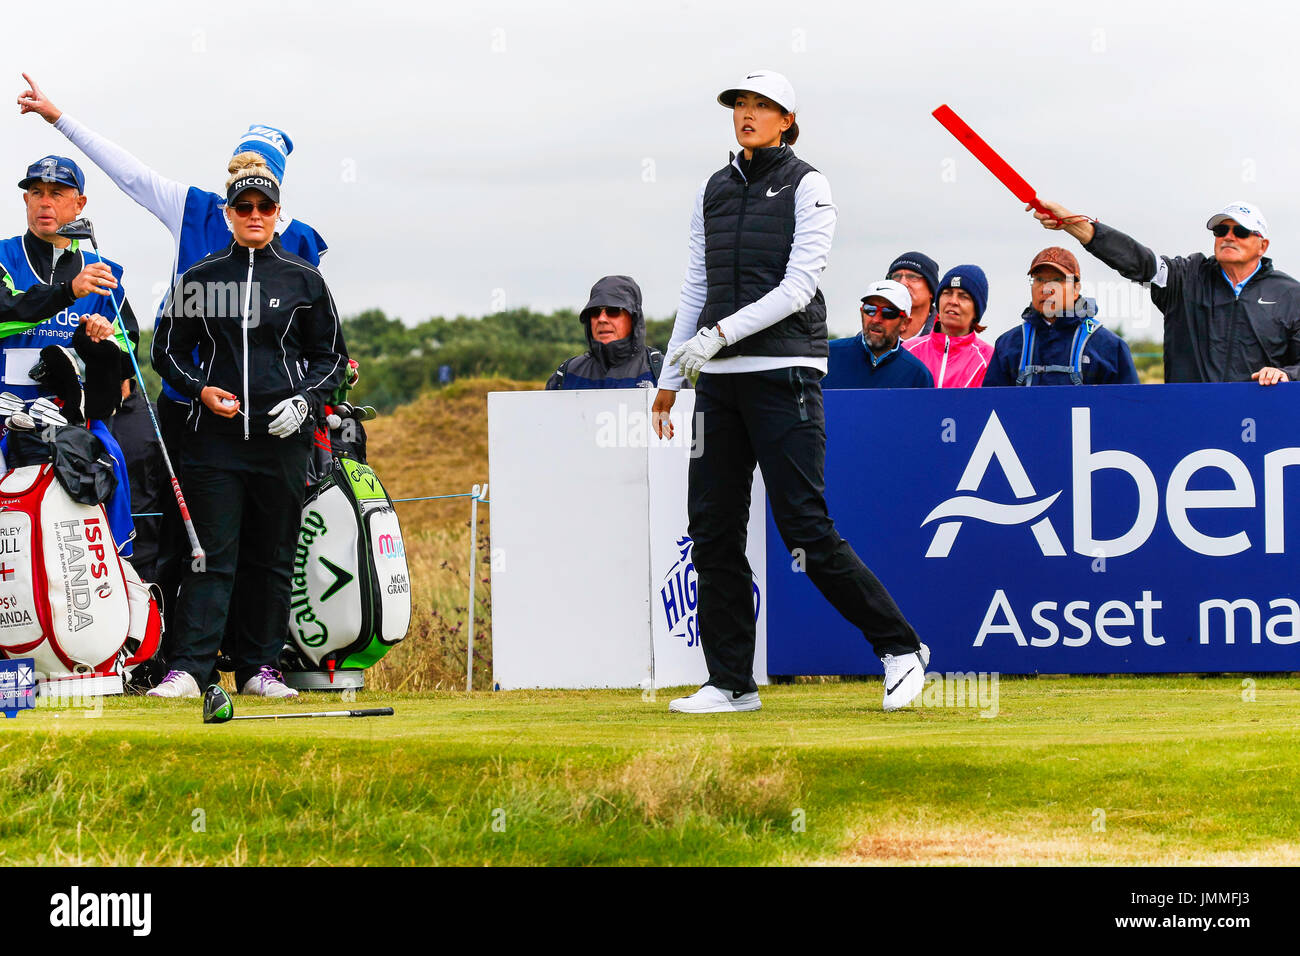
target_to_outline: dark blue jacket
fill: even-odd
[[[984,387],[1015,386],[1020,372],[1026,322],[1032,325],[1035,339],[1034,354],[1027,360],[1031,365],[1070,367],[1071,349],[1075,334],[1084,315],[1090,318],[1097,312],[1094,300],[1080,298],[1076,313],[1063,315],[1051,323],[1031,307],[1022,314],[1022,324],[1004,333],[996,340],[994,353],[983,382]],[[1083,384],[1138,384],[1139,380],[1128,345],[1114,333],[1099,324],[1087,341],[1079,366]],[[1062,370],[1040,373],[1025,383],[1036,385],[1072,385],[1070,374]]]
[[[901,342],[891,351],[876,359],[865,346],[862,333],[851,338],[835,340],[829,343],[828,373],[821,382],[823,389],[905,388],[934,386],[933,376],[923,363],[904,348]]]

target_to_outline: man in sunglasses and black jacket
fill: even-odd
[[[871,284],[862,298],[860,310],[863,331],[851,338],[834,340],[829,343],[828,372],[821,384],[824,389],[903,388],[935,386],[933,377],[926,365],[901,345],[900,336],[908,322],[912,301],[909,288],[894,280],[881,280]]]
[[[1130,280],[1148,283],[1153,302],[1164,317],[1165,381],[1170,383],[1256,381],[1263,386],[1300,379],[1300,282],[1273,268],[1271,259],[1263,256],[1269,246],[1269,228],[1257,205],[1235,201],[1208,219],[1207,227],[1214,235],[1214,257],[1198,253],[1185,257],[1156,256],[1151,250],[1114,228],[1074,214],[1055,202],[1040,202],[1049,214],[1033,213],[1046,229],[1064,229],[1081,242],[1086,250]]]

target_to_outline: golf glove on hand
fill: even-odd
[[[689,377],[695,374],[727,344],[716,326],[700,330],[696,335],[673,351],[668,357],[668,365],[677,365],[683,375]]]
[[[22,399],[10,392],[0,393],[0,418],[5,418],[19,412],[24,411],[25,404]]]
[[[268,427],[268,432],[273,436],[283,438],[296,433],[307,418],[308,410],[308,403],[300,396],[294,396],[276,404],[270,411],[271,420]]]

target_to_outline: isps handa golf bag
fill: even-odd
[[[362,686],[362,673],[406,637],[411,615],[411,587],[402,534],[393,503],[372,467],[337,451],[319,477],[308,490],[294,560],[287,640],[280,664],[287,684],[305,689],[347,689]],[[342,424],[360,428],[359,421],[348,420]]]
[[[69,426],[51,443],[51,461],[12,468],[0,480],[0,655],[9,658],[31,658],[45,693],[119,694],[134,667],[154,655],[161,635],[161,619],[155,594],[142,583],[129,563],[118,558],[106,511],[82,475],[69,477],[68,455],[83,447],[93,451],[93,438],[87,430]],[[65,485],[71,480],[80,500],[74,500]]]

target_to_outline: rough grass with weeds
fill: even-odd
[[[393,705],[394,718],[202,725],[197,702],[112,697],[99,718],[43,709],[0,723],[0,797],[8,811],[0,821],[0,864],[575,864],[814,863],[855,864],[1074,863],[1093,864],[1294,863],[1300,861],[1299,678],[1260,676],[1245,701],[1240,677],[1045,678],[1001,681],[998,717],[987,720],[973,707],[937,707],[883,714],[878,680],[763,688],[764,710],[750,714],[691,716],[666,713],[670,689],[647,701],[639,691],[361,693],[358,706]],[[335,701],[315,693],[286,703],[235,698],[239,713],[317,710]]]

